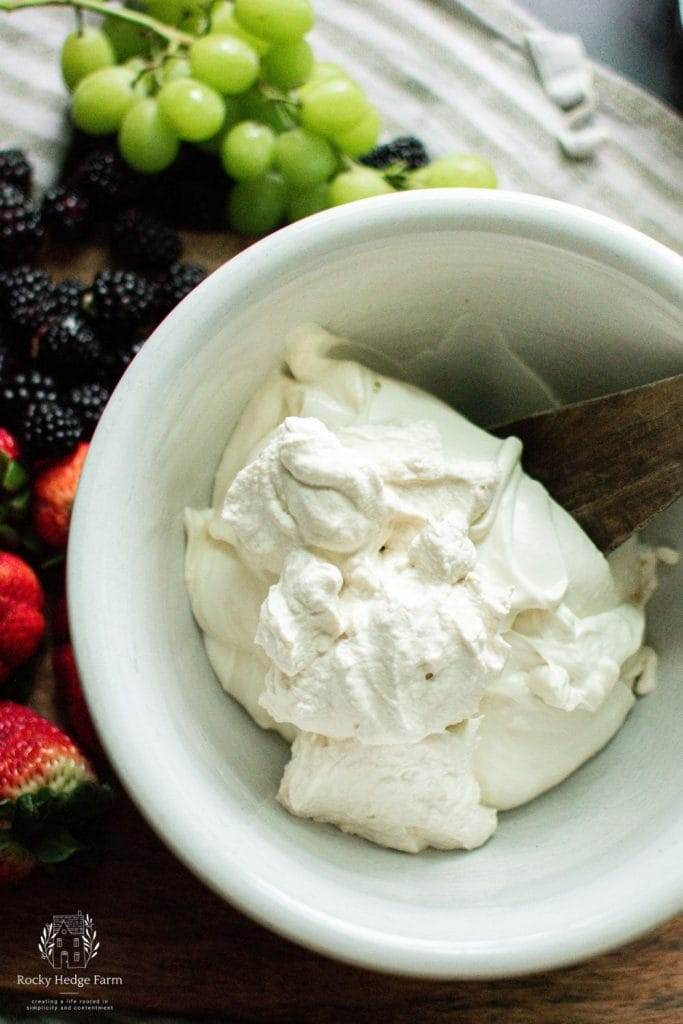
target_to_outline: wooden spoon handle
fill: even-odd
[[[494,428],[491,432],[501,437],[516,435],[524,443],[523,462],[525,470],[544,484],[552,496],[573,516],[601,550],[608,552],[639,530],[683,493],[683,373],[670,378],[611,395],[579,403]]]

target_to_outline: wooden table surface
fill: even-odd
[[[630,946],[577,967],[521,979],[478,983],[425,982],[386,976],[342,965],[303,949],[266,931],[220,901],[173,858],[144,822],[124,793],[120,791],[110,819],[110,841],[100,861],[84,870],[65,865],[53,874],[39,872],[0,893],[0,1010],[35,1011],[35,998],[106,999],[114,1010],[131,1009],[181,1015],[213,1015],[224,1021],[340,1024],[376,1021],[386,1024],[592,1024],[683,1024],[683,917],[670,923]],[[77,990],[52,982],[50,990],[18,981],[55,973],[39,957],[37,944],[43,926],[57,913],[73,913],[80,909],[94,918],[101,949],[88,973],[121,978],[121,984]],[[240,246],[225,236],[186,236],[186,257],[214,266],[235,253]],[[104,262],[104,253],[92,247],[74,257],[56,253],[52,268],[59,277],[78,272],[85,278]],[[57,718],[47,656],[38,668],[31,703],[41,712]]]
[[[132,1008],[176,1014],[214,1015],[225,1021],[313,1024],[359,1024],[365,1020],[387,1024],[498,1024],[674,1024],[683,1022],[683,919],[669,924],[631,946],[578,967],[521,979],[483,983],[424,982],[380,975],[336,963],[282,940],[225,905],[182,867],[149,830],[129,802],[121,796],[112,819],[112,838],[104,859],[86,875],[67,871],[51,877],[37,874],[11,891],[4,890],[0,954],[0,1004],[26,1010],[37,987],[19,988],[16,977],[50,973],[38,956],[37,943],[42,927],[56,913],[82,911],[92,916],[102,945],[93,971],[122,977],[122,986],[96,993],[110,999],[115,1009]],[[49,993],[72,991],[65,985]]]

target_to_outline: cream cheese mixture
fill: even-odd
[[[271,375],[246,408],[226,448],[215,482],[213,509],[187,511],[186,579],[193,611],[205,639],[207,654],[224,688],[265,728],[277,729],[293,748],[277,797],[288,810],[400,850],[475,848],[495,832],[496,811],[518,806],[560,782],[612,738],[634,703],[633,688],[654,658],[643,644],[645,604],[655,585],[655,555],[632,539],[606,560],[572,518],[520,467],[521,443],[513,437],[501,442],[418,388],[327,355],[339,340],[317,326],[301,328],[290,339],[285,366]]]

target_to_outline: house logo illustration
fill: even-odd
[[[75,914],[63,914],[53,915],[52,922],[46,924],[43,928],[38,945],[41,959],[45,960],[55,969],[81,969],[86,967],[93,958],[97,956],[99,949],[99,943],[92,919],[88,913],[84,916],[80,910]]]

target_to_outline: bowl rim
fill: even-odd
[[[73,645],[86,696],[101,740],[123,786],[154,831],[186,866],[221,897],[263,925],[314,950],[355,965],[391,973],[443,979],[478,979],[513,976],[569,965],[636,938],[683,909],[683,831],[666,850],[659,851],[658,867],[623,899],[624,885],[600,906],[587,907],[582,924],[535,931],[531,920],[529,934],[474,944],[408,938],[353,924],[295,901],[283,888],[265,887],[227,855],[220,878],[210,851],[184,819],[182,806],[167,814],[159,795],[164,776],[152,749],[130,749],[123,726],[130,710],[124,688],[105,678],[97,657],[107,638],[106,619],[89,598],[87,580],[96,567],[103,539],[97,524],[104,513],[111,514],[111,502],[97,492],[96,469],[117,449],[125,420],[121,410],[145,403],[145,382],[174,350],[181,352],[189,332],[167,335],[169,322],[201,322],[202,312],[241,294],[302,254],[327,253],[346,241],[400,234],[413,226],[418,230],[485,230],[560,244],[632,274],[672,301],[683,301],[683,258],[648,236],[599,214],[554,199],[513,192],[463,189],[434,189],[379,197],[328,210],[287,227],[251,245],[217,269],[166,318],[125,373],[96,430],[84,468],[72,516],[67,565],[67,584]]]

